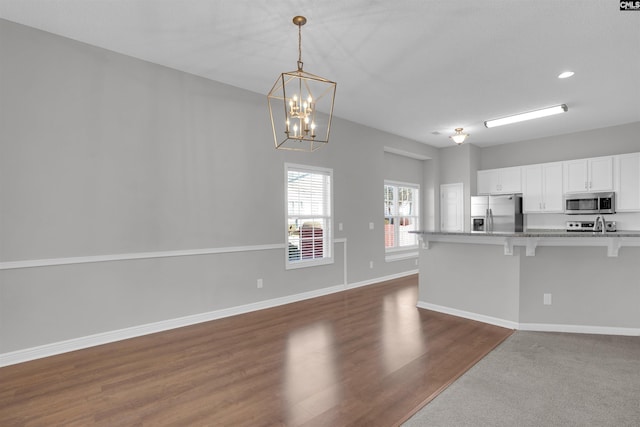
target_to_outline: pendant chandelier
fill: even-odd
[[[282,73],[276,81],[268,95],[269,107],[275,145],[277,149],[304,151],[313,151],[328,143],[335,95],[336,83],[304,71],[303,68],[301,42],[301,27],[308,21],[302,16],[295,16],[292,23],[298,26],[298,53],[297,70]]]

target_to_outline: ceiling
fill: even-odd
[[[454,145],[448,137],[459,126],[471,135],[467,141],[478,146],[502,144],[640,121],[640,11],[620,11],[618,0],[482,0],[275,0],[267,1],[233,0],[0,0],[0,17],[12,21],[166,66],[266,95],[281,72],[297,69],[297,28],[291,21],[294,15],[305,15],[309,21],[302,28],[302,58],[305,70],[337,82],[335,116],[438,147]],[[484,128],[483,121],[565,102],[570,110],[566,114],[490,129]],[[570,79],[557,79],[558,74],[569,69],[576,73]]]

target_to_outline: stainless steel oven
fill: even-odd
[[[565,214],[615,214],[615,192],[604,192],[602,193],[589,193],[569,194],[565,195]]]

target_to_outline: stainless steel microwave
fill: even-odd
[[[615,192],[604,192],[602,193],[589,193],[569,194],[565,195],[565,214],[615,214]]]

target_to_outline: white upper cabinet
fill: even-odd
[[[616,166],[615,182],[616,200],[616,211],[640,211],[640,153],[634,153],[616,156],[615,160]]]
[[[482,195],[491,194],[493,189],[498,188],[498,178],[497,174],[495,170],[483,170],[477,172],[477,194]]]
[[[622,212],[640,212],[640,152],[627,154],[531,165],[477,171],[477,195],[523,193],[523,212],[528,213],[564,213],[564,194],[571,193],[616,191],[616,210]]]
[[[589,191],[609,191],[613,190],[613,156],[603,157],[590,159],[589,164]]]
[[[582,160],[568,161],[564,163],[564,178],[565,192],[584,192],[588,191],[588,169],[587,160]]]
[[[501,179],[500,184],[500,193],[519,193],[522,191],[521,176],[521,167],[511,167],[509,168],[504,168],[500,169],[500,175]]]
[[[568,161],[564,162],[564,193],[588,192],[609,191],[613,191],[613,156]]]
[[[556,163],[539,164],[522,167],[522,179],[523,209],[524,213],[537,213],[541,212],[550,213],[559,213],[564,211],[563,206],[563,194],[562,190],[563,170],[563,162],[554,162]]]
[[[508,167],[510,168],[505,168],[477,171],[477,195],[494,194],[509,194],[522,192],[521,173],[521,167]]]

